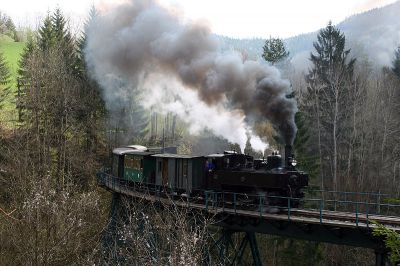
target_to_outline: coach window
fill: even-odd
[[[141,171],[142,169],[142,157],[140,156],[126,156],[125,159],[125,168],[128,169],[138,170]]]

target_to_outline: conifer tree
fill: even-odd
[[[67,30],[66,21],[64,17],[59,8],[57,8],[54,12],[51,18],[53,29],[54,37],[57,43],[66,43],[71,41],[71,36],[69,31]]]
[[[10,74],[8,66],[4,56],[2,52],[0,52],[0,85],[7,85],[9,82]]]
[[[392,63],[393,63],[392,71],[400,78],[400,45],[395,51],[395,57]]]
[[[31,81],[29,62],[34,52],[37,48],[33,39],[34,38],[29,38],[24,48],[19,61],[18,60],[17,83],[18,89],[16,98],[17,102],[16,106],[18,110],[19,121],[21,122],[23,120],[23,116],[25,109],[23,98],[25,93],[26,93],[26,89],[29,85]]]
[[[14,39],[14,41],[18,41],[16,39],[16,28],[14,23],[10,17],[7,14],[3,13],[0,10],[0,34],[3,34],[10,37]]]
[[[295,116],[295,120],[297,128],[297,132],[294,144],[295,158],[299,163],[298,168],[308,173],[310,178],[310,185],[316,185],[318,181],[317,179],[319,175],[320,170],[319,172],[318,156],[316,156],[313,150],[310,142],[310,138],[309,127],[306,123],[307,122],[303,113],[298,111]]]
[[[0,52],[0,108],[4,107],[3,106],[3,104],[8,95],[10,91],[9,83],[10,81],[10,73],[9,68],[5,59],[3,55],[4,54]]]
[[[247,136],[247,139],[244,150],[244,154],[252,155],[253,150],[252,146],[250,142],[250,136]]]
[[[345,37],[343,33],[329,22],[326,28],[320,31],[317,37],[318,41],[313,43],[314,48],[316,52],[315,54],[311,53],[310,61],[314,64],[314,68],[318,70],[317,72],[321,79],[329,85],[333,86],[333,76],[338,75],[353,74],[355,59],[347,59],[351,49],[345,50]]]
[[[80,93],[82,102],[85,103],[81,105],[79,119],[85,127],[87,148],[89,149],[97,144],[97,134],[99,125],[95,123],[97,121],[105,116],[106,112],[105,104],[101,96],[101,92],[99,84],[89,76],[87,65],[85,59],[85,54],[84,50],[86,45],[87,32],[88,26],[93,21],[97,14],[96,8],[92,7],[89,13],[89,17],[84,26],[84,30],[81,36],[77,41],[77,46],[73,72],[73,75],[77,77],[82,83]]]
[[[140,103],[141,99],[141,95],[138,89],[133,87],[127,88],[128,84],[126,79],[120,78],[114,79],[115,89],[119,95],[118,90],[130,93],[124,93],[123,96],[119,96],[115,97],[113,106],[108,106],[110,114],[110,124],[114,127],[116,134],[116,143],[121,144],[121,141],[135,143],[142,143],[147,135],[149,124],[149,114],[145,111],[143,106]],[[125,139],[121,140],[118,132],[124,132]],[[166,124],[164,120],[163,127],[165,129]]]
[[[65,63],[72,72],[76,72],[76,54],[75,45],[70,32],[68,28],[66,20],[63,15],[60,9],[58,7],[51,17],[53,33],[54,43],[59,49],[61,49],[65,59]]]
[[[54,38],[54,33],[52,20],[49,14],[48,14],[45,19],[44,18],[43,24],[38,31],[38,41],[37,39],[38,47],[39,49],[44,52],[48,51],[51,47],[53,47],[55,41]]]
[[[73,73],[75,71],[76,55],[75,44],[68,27],[65,19],[60,9],[57,8],[52,15],[48,14],[38,32],[38,36],[37,41],[39,50],[46,53],[51,49],[59,49],[64,57],[64,62]]]
[[[313,63],[313,67],[310,71],[306,78],[308,89],[306,97],[311,102],[308,104],[313,110],[308,110],[307,114],[310,120],[317,123],[311,127],[316,130],[315,134],[318,138],[320,156],[329,158],[327,167],[325,168],[329,170],[332,181],[333,189],[337,189],[337,185],[340,166],[340,159],[339,154],[346,151],[340,149],[349,143],[347,139],[350,135],[347,130],[349,126],[349,116],[352,103],[349,94],[353,82],[353,76],[355,60],[349,58],[350,50],[345,50],[345,36],[335,27],[330,22],[327,27],[321,30],[317,37],[317,42],[314,43],[315,53],[311,53],[310,61]]]
[[[32,38],[29,38],[22,52],[20,60],[18,61],[18,65],[19,67],[17,72],[19,77],[18,78],[23,80],[27,80],[25,81],[28,82],[29,78],[28,68],[27,67],[28,61],[30,57],[34,51],[35,47],[35,44]]]
[[[251,137],[248,133],[247,135],[247,139],[243,153],[254,157],[255,158],[262,158],[265,151],[258,151],[254,150],[251,144]]]
[[[139,143],[143,142],[149,132],[149,121],[150,123],[149,113],[145,111],[144,107],[140,103],[141,99],[139,93],[134,93],[129,101],[129,112],[127,117],[129,124],[129,132],[132,137],[133,135],[132,141]],[[167,126],[164,120],[164,128]]]
[[[287,57],[288,57],[289,53],[286,49],[284,44],[282,40],[278,38],[274,38],[270,37],[264,44],[262,57],[273,65],[278,62],[281,61]]]
[[[89,78],[87,74],[87,66],[84,57],[84,50],[86,45],[87,39],[87,32],[89,25],[93,22],[97,15],[97,11],[93,5],[89,12],[89,16],[87,20],[84,25],[84,29],[80,38],[78,39],[77,44],[77,49],[76,64],[75,62],[76,68],[76,72],[75,72],[79,77],[83,79],[87,79]]]

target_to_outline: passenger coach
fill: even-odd
[[[113,150],[112,167],[112,175],[120,178],[126,181],[131,182],[139,183],[143,185],[150,185],[155,186],[161,189],[166,189],[171,192],[191,194],[199,191],[205,187],[205,172],[206,158],[202,156],[193,156],[164,153],[156,154],[142,146],[134,145],[122,148],[117,148]]]

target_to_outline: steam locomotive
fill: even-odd
[[[281,199],[285,197],[297,198],[290,201],[291,207],[298,207],[299,199],[304,196],[302,191],[308,184],[308,175],[296,169],[296,162],[292,154],[291,146],[285,146],[285,160],[275,152],[264,159],[255,159],[249,155],[228,151],[218,154],[212,154],[204,156],[177,155],[175,150],[164,150],[162,154],[160,150],[148,148],[137,145],[113,149],[111,174],[126,182],[149,187],[155,187],[174,194],[188,197],[201,197],[205,191],[230,192],[241,194],[263,194],[267,198],[277,198],[273,204],[287,206],[287,201]]]

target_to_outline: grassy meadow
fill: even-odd
[[[12,92],[4,103],[3,109],[0,114],[0,121],[8,125],[12,126],[16,118],[15,105],[15,93],[17,89],[17,80],[18,62],[20,58],[22,52],[25,46],[25,42],[14,42],[9,36],[0,35],[0,52],[2,52],[8,64],[11,76],[9,85]]]

